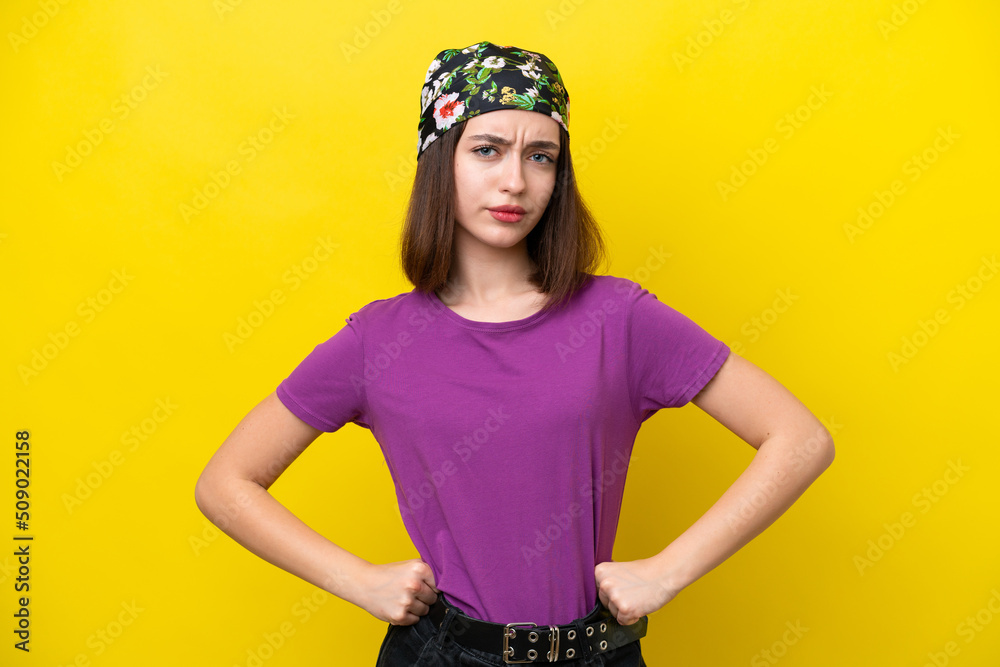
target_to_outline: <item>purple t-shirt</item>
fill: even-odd
[[[591,277],[564,308],[508,322],[475,322],[447,308],[435,294],[415,290],[369,303],[345,320],[347,325],[318,346],[276,388],[277,397],[298,418],[324,432],[334,432],[350,421],[372,431],[390,469],[403,522],[421,558],[431,566],[437,586],[452,603],[476,618],[503,623],[563,624],[585,615],[597,602],[594,566],[611,558],[631,450],[640,425],[660,408],[684,406],[709,382],[728,356],[730,348],[632,280],[608,275]]]

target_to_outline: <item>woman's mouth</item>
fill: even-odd
[[[511,206],[502,206],[488,209],[493,217],[497,220],[503,222],[517,222],[524,218],[524,210],[519,207]]]

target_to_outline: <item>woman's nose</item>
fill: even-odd
[[[505,158],[501,170],[501,179],[500,186],[502,190],[512,192],[518,193],[524,190],[525,186],[525,181],[523,171],[523,166],[519,157],[514,152],[510,152]]]

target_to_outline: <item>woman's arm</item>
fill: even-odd
[[[378,565],[370,563],[338,546],[309,527],[272,496],[267,490],[287,467],[322,433],[291,413],[273,391],[241,421],[210,460],[196,483],[195,501],[206,517],[240,544],[267,561],[345,600],[363,608],[376,617],[394,624],[407,625],[415,623],[435,601],[437,591],[430,567],[418,559]]]
[[[595,570],[600,599],[622,624],[630,624],[665,605],[684,588],[720,564],[759,534],[785,512],[833,461],[834,447],[831,435],[819,420],[779,382],[750,362],[731,352],[725,363],[692,402],[757,450],[749,466],[707,512],[656,556],[634,561],[600,563]]]

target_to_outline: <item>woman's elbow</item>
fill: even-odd
[[[831,436],[828,446],[827,451],[826,466],[827,468],[831,465],[835,458],[835,449],[833,441]]]
[[[818,419],[806,425],[802,424],[796,435],[791,437],[789,441],[789,447],[786,451],[787,462],[791,470],[813,479],[817,477],[831,465],[835,456],[835,448],[832,435],[829,431]]]
[[[196,507],[208,518],[211,518],[211,512],[213,504],[214,492],[211,477],[207,475],[207,471],[203,471],[196,481],[194,490]]]
[[[225,531],[233,522],[238,520],[247,508],[251,507],[262,487],[238,476],[229,475],[206,468],[195,484],[195,501],[197,506],[209,521]]]
[[[219,510],[226,502],[226,490],[229,485],[224,475],[209,465],[200,475],[195,484],[195,502],[199,510],[212,522],[216,523],[215,517],[219,514]]]
[[[824,425],[820,424],[811,441],[811,451],[818,473],[825,471],[832,463],[835,457],[835,447],[832,435]]]

